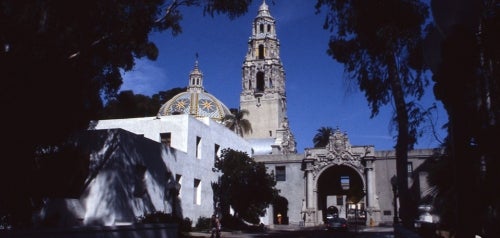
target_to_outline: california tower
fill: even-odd
[[[242,68],[242,91],[240,97],[240,108],[249,112],[247,119],[251,122],[252,128],[252,132],[244,137],[258,144],[263,147],[272,148],[272,153],[295,153],[295,141],[291,132],[288,126],[286,96],[285,85],[285,72],[280,57],[280,45],[277,37],[275,19],[271,16],[268,5],[264,1],[259,8],[258,14],[254,20],[252,26],[252,34],[248,42],[248,50]]]

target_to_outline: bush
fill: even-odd
[[[206,217],[199,217],[196,224],[195,228],[198,230],[210,230],[210,227],[211,219]]]
[[[161,212],[163,211],[158,211],[152,213],[144,214],[143,216],[139,216],[137,219],[139,223],[147,224],[166,223],[175,223],[179,225],[179,231],[182,232],[187,232],[191,231],[192,221],[188,218],[181,219],[172,215],[172,214]]]

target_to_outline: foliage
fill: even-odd
[[[108,99],[116,94],[122,82],[120,70],[132,70],[136,58],[156,59],[158,55],[157,47],[149,40],[149,32],[171,30],[174,35],[181,32],[180,22],[182,18],[179,6],[202,6],[207,14],[227,14],[231,17],[236,17],[246,12],[250,0],[208,0],[179,0],[168,2],[162,0],[140,1],[136,0],[106,1],[89,0],[69,1],[46,0],[30,1],[4,0],[0,4],[0,62],[4,84],[0,102],[3,110],[9,114],[2,119],[5,126],[3,134],[8,140],[2,144],[2,150],[7,160],[1,167],[0,176],[1,186],[4,191],[10,191],[0,197],[0,210],[2,214],[11,214],[13,226],[28,226],[34,198],[43,196],[34,191],[33,172],[37,167],[35,162],[36,152],[41,153],[49,151],[44,148],[57,146],[73,133],[87,128],[90,120],[98,118],[98,113],[102,108],[102,98]]]
[[[195,226],[196,229],[199,230],[209,230],[210,228],[211,218],[207,217],[199,217]]]
[[[329,139],[330,137],[334,132],[333,128],[329,127],[322,127],[318,129],[316,134],[313,139],[314,146],[315,148],[324,147],[329,143]]]
[[[259,223],[259,216],[265,215],[265,209],[271,204],[278,194],[278,192],[275,187],[276,183],[273,174],[268,174],[264,164],[259,162],[255,162],[247,153],[230,149],[223,149],[221,153],[220,159],[216,161],[214,171],[222,173],[218,182],[212,184],[214,195],[219,203],[223,218],[222,222],[229,217],[229,207],[232,207],[238,215],[238,217],[253,223]]]
[[[147,224],[168,223],[177,223],[179,226],[179,231],[182,232],[187,232],[191,231],[192,221],[188,218],[187,217],[183,219],[180,218],[172,215],[173,214],[163,212],[161,211],[156,211],[151,213],[147,213],[141,216],[137,217],[138,222],[140,223]]]
[[[492,140],[500,131],[499,121],[500,111],[500,52],[498,45],[500,38],[500,6],[497,1],[470,1],[458,4],[453,11],[442,11],[437,7],[433,11],[433,15],[436,20],[436,32],[440,32],[440,38],[432,39],[440,48],[435,49],[439,60],[433,69],[434,91],[437,99],[441,100],[449,115],[447,153],[440,161],[435,171],[431,171],[428,182],[433,185],[436,191],[435,205],[443,218],[442,222],[458,237],[472,237],[477,234],[483,237],[497,236],[500,232],[500,199],[496,191],[499,183],[500,156],[497,142]],[[448,16],[455,16],[452,22],[447,20]],[[443,171],[448,171],[445,177]],[[435,6],[439,6],[437,1]]]
[[[120,92],[117,96],[109,100],[100,115],[100,119],[127,118],[137,117],[156,116],[159,109],[163,103],[165,103],[176,95],[182,92],[186,92],[186,88],[174,88],[166,91],[161,91],[155,94],[150,97],[140,94],[135,94],[131,91],[124,91]]]
[[[428,81],[423,75],[424,67],[422,54],[423,34],[422,27],[428,18],[428,6],[420,1],[394,0],[375,0],[371,1],[355,0],[318,0],[316,6],[317,11],[326,8],[327,12],[324,28],[330,30],[331,36],[327,53],[339,62],[344,64],[346,73],[350,79],[356,80],[360,90],[364,92],[372,113],[372,117],[377,115],[381,106],[393,103],[395,111],[394,119],[397,127],[396,158],[399,198],[401,206],[400,214],[405,226],[411,226],[414,214],[410,214],[412,203],[408,191],[408,183],[406,166],[407,162],[408,150],[412,149],[419,133],[415,130],[425,117],[420,115],[421,111],[414,102],[420,100]]]
[[[251,122],[244,118],[245,116],[249,114],[249,111],[244,109],[240,110],[232,108],[230,110],[232,114],[226,115],[223,119],[223,121],[224,125],[239,135],[242,136],[251,132],[252,132]]]

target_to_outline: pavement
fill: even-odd
[[[308,230],[318,230],[325,229],[321,226],[317,227],[301,227],[297,225],[273,225],[265,228],[267,229],[263,232],[255,232],[235,231],[231,231],[223,230],[221,233],[221,237],[247,238],[256,235],[269,232],[291,231]],[[360,233],[381,232],[394,232],[393,227],[381,226],[364,226],[360,225],[358,226],[350,228],[350,231],[356,231]],[[194,232],[189,232],[188,237],[203,238],[209,238],[211,235],[209,231],[192,231]]]

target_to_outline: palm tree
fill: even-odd
[[[314,147],[316,148],[320,147],[324,147],[328,144],[330,135],[332,135],[334,131],[333,128],[329,127],[321,127],[321,128],[317,130],[317,134],[315,135],[313,139]]]
[[[227,127],[232,130],[237,134],[241,136],[245,134],[247,134],[252,131],[251,122],[246,119],[243,118],[244,116],[249,114],[249,111],[244,109],[240,110],[232,108],[231,110],[230,108],[231,114],[226,115],[223,119],[223,124]]]

